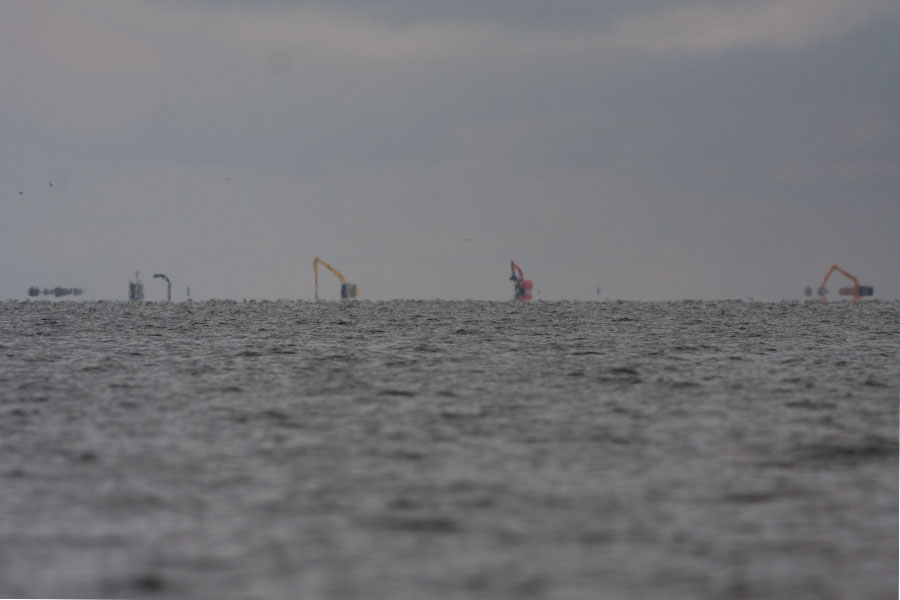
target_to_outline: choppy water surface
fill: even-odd
[[[100,302],[5,302],[0,311],[0,596],[263,598],[896,598],[898,579],[898,414],[900,379],[900,302],[771,304],[732,302],[632,303],[361,302],[357,304],[213,301],[165,305]]]

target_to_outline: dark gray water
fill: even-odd
[[[0,597],[433,598],[897,598],[898,580],[898,408],[900,401],[900,302],[772,304],[733,302],[634,303],[361,302],[357,304],[211,301],[202,303],[0,302]]]

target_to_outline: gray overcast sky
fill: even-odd
[[[83,1],[6,0],[0,11],[0,298],[25,298],[28,286],[82,286],[90,298],[125,299],[134,270],[141,270],[149,299],[164,299],[166,286],[151,275],[163,271],[173,280],[173,299],[182,300],[188,285],[194,298],[312,298],[312,259],[318,254],[357,283],[364,298],[510,299],[509,259],[519,262],[543,299],[595,299],[598,285],[604,299],[797,299],[836,262],[875,288],[876,298],[900,299],[900,5],[894,0],[667,0],[453,1],[422,0],[262,1]],[[327,272],[320,282],[323,297],[337,298],[338,284]]]

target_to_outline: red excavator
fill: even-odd
[[[830,277],[834,271],[838,271],[852,281],[853,285],[851,286],[839,288],[838,295],[853,296],[854,302],[864,296],[873,296],[874,291],[872,286],[865,285],[861,285],[855,277],[834,263],[827,272],[820,287],[818,288],[817,293],[823,301],[827,301],[826,295],[829,290],[825,287]],[[812,288],[808,286],[805,291],[806,296],[812,296]]]
[[[531,280],[524,279],[523,271],[516,263],[511,260],[511,275],[510,280],[514,282],[515,290],[515,298],[519,300],[526,301],[532,300],[532,296],[531,291],[533,286]]]

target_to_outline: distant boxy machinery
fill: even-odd
[[[62,297],[71,295],[75,296],[79,296],[85,291],[81,288],[68,288],[56,287],[51,289],[45,288],[43,290],[35,286],[31,286],[28,290],[28,295],[31,297],[36,297],[41,295],[48,296]]]
[[[144,298],[144,291],[143,284],[139,277],[139,271],[135,271],[135,280],[129,282],[129,292],[128,301],[142,301]]]

